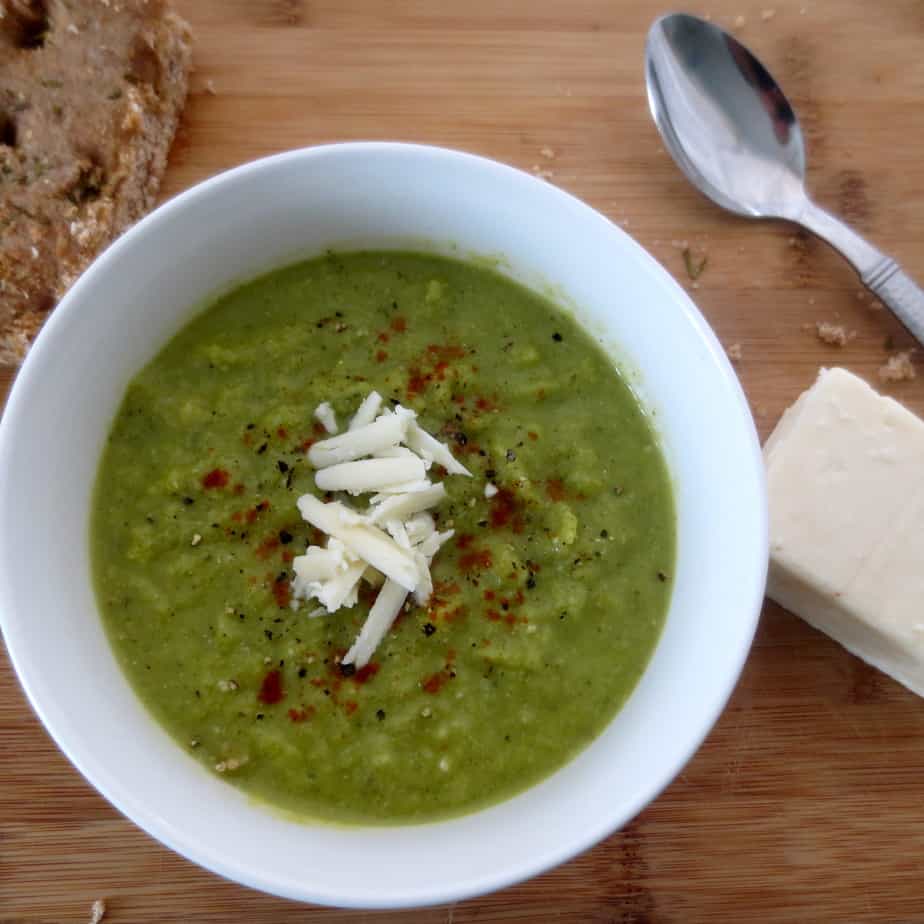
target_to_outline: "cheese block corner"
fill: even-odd
[[[770,513],[770,566],[767,592],[770,597],[918,694],[924,696],[924,422],[893,399],[879,395],[860,378],[843,369],[822,369],[816,382],[786,411],[764,446]]]

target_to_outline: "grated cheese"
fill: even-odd
[[[424,458],[443,466],[449,474],[461,474],[472,478],[471,472],[455,459],[447,446],[436,439],[420,427],[415,420],[408,420],[406,442],[409,447]]]
[[[358,600],[358,584],[368,565],[363,561],[358,561],[348,566],[346,570],[339,572],[330,580],[312,587],[313,594],[326,609],[328,613],[333,613],[342,608],[352,608]]]
[[[471,472],[455,459],[449,447],[418,426],[415,412],[399,405],[383,409],[382,397],[374,390],[362,401],[344,433],[337,433],[336,417],[328,401],[319,405],[314,414],[332,436],[313,445],[306,456],[315,469],[315,486],[322,491],[343,491],[354,495],[375,492],[365,513],[338,501],[324,502],[309,493],[297,499],[298,510],[306,521],[327,535],[326,547],[310,546],[293,560],[292,605],[298,607],[298,601],[316,599],[320,605],[308,612],[309,619],[356,605],[360,581],[381,589],[360,633],[341,663],[365,666],[412,593],[417,605],[426,605],[433,591],[430,567],[434,556],[454,531],[439,532],[430,510],[447,497],[444,485],[429,481],[426,473],[436,463],[448,473],[471,477]],[[484,493],[489,497],[498,490],[489,484]]]
[[[422,511],[432,508],[441,502],[446,496],[445,488],[440,484],[431,485],[421,491],[390,495],[375,495],[382,498],[374,507],[369,516],[369,522],[377,523],[392,519],[405,519]]]
[[[314,546],[309,547],[304,555],[294,558],[292,563],[295,574],[297,596],[303,596],[301,585],[307,585],[308,583],[328,580],[332,578],[341,570],[347,566],[346,559],[341,551],[331,548],[330,543],[327,549]]]
[[[399,546],[405,549],[411,550],[411,542],[409,538],[403,522],[397,519],[393,519],[386,522],[386,529]]]
[[[429,600],[433,590],[432,578],[430,572],[431,557],[419,551],[414,551],[414,557],[421,574],[421,581],[415,589],[413,593],[416,602],[421,606],[425,606]]]
[[[432,461],[421,459],[421,457],[404,446],[397,446],[374,453],[372,458],[410,458],[422,461],[425,469],[428,470],[432,467]]]
[[[344,506],[338,502],[323,503],[311,495],[304,495],[296,501],[300,512],[307,522],[343,542],[349,551],[410,591],[414,589],[419,579],[416,564],[408,551],[400,547],[383,531],[371,524],[348,525],[343,516]]]
[[[423,512],[416,515],[406,520],[405,525],[406,532],[412,545],[418,545],[430,537],[435,531],[435,522],[433,518],[430,514]]]
[[[373,391],[362,402],[348,425],[348,430],[352,431],[369,424],[373,422],[378,414],[382,404],[382,396],[377,392]]]
[[[386,580],[356,640],[341,661],[342,664],[354,664],[360,669],[368,663],[376,649],[391,627],[405,602],[408,592],[404,587],[390,580]]]
[[[444,543],[454,536],[454,530],[451,529],[441,533],[435,532],[420,544],[420,552],[432,559]]]
[[[397,482],[405,482],[423,479],[426,473],[423,462],[417,458],[376,458],[337,464],[320,470],[315,474],[315,483],[321,491],[345,491],[354,495],[387,487]]]
[[[335,413],[329,402],[323,402],[315,409],[314,414],[315,418],[322,424],[327,433],[334,434],[338,433],[338,427]]]
[[[378,418],[372,423],[316,443],[309,450],[307,456],[309,462],[316,468],[320,469],[336,464],[355,460],[379,451],[396,446],[404,439],[409,419],[405,414],[390,414]]]

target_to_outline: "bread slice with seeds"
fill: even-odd
[[[163,0],[0,0],[0,363],[19,363],[51,309],[98,253],[153,206],[186,96],[191,59],[191,35],[188,27]]]

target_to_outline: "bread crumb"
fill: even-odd
[[[91,906],[91,915],[89,920],[89,924],[100,924],[106,913],[106,902],[102,899],[96,899]]]
[[[688,277],[692,280],[698,280],[707,266],[708,258],[707,254],[702,254],[699,258],[695,258],[690,248],[687,245],[682,252],[685,267]],[[694,282],[694,288],[698,286]]]
[[[916,371],[911,360],[911,351],[903,351],[890,356],[886,363],[878,369],[878,374],[880,379],[885,382],[895,382],[916,379]]]
[[[737,15],[732,26],[736,29],[740,29],[744,27],[746,23],[746,18],[742,15]]]
[[[728,347],[726,352],[729,358],[732,362],[737,362],[741,361],[743,354],[741,343],[736,342]]]
[[[210,95],[214,96],[218,96],[213,79],[207,79],[205,82],[205,92]]]
[[[534,175],[542,179],[548,180],[554,177],[555,175],[554,171],[542,168],[539,164],[534,164],[531,169]]]
[[[547,159],[552,160],[556,158],[556,152],[551,147],[547,146],[543,146],[539,152],[541,156]]]
[[[768,21],[773,18],[776,14],[776,9],[766,9],[761,12],[761,17],[762,21]]]
[[[195,547],[201,542],[202,538],[201,534],[195,533],[191,540],[191,545]]]
[[[856,331],[847,331],[844,326],[825,321],[820,321],[815,324],[816,332],[819,340],[831,345],[835,345],[841,347],[845,346],[848,342],[856,337]]]

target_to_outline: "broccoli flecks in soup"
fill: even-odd
[[[603,351],[569,316],[546,300],[485,268],[423,254],[364,252],[329,255],[270,273],[227,294],[183,329],[130,385],[104,450],[92,515],[93,564],[100,608],[115,652],[142,701],[183,747],[210,769],[262,800],[307,818],[369,823],[423,821],[467,812],[517,793],[560,767],[602,731],[632,691],[652,653],[667,614],[675,554],[674,505],[666,467],[646,415]],[[418,412],[421,425],[447,443],[475,476],[445,478],[448,497],[438,509],[438,528],[456,531],[433,561],[434,594],[423,609],[409,602],[367,666],[346,676],[337,663],[356,636],[377,591],[365,585],[355,608],[314,618],[291,606],[291,559],[322,539],[298,516],[296,498],[317,491],[305,451],[324,435],[311,411],[329,399],[342,426],[371,389]]]

